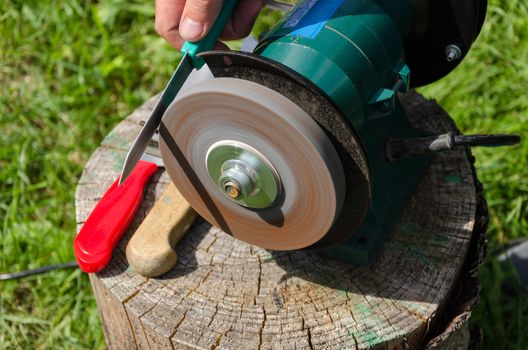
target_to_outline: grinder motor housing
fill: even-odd
[[[344,183],[334,188],[342,192],[331,227],[316,241],[294,249],[320,249],[323,253],[353,263],[366,265],[371,262],[382,245],[391,227],[395,224],[412,192],[430,163],[430,156],[424,155],[395,160],[388,159],[386,152],[387,140],[416,138],[428,135],[412,127],[397,97],[397,93],[438,80],[456,67],[467,53],[482,27],[487,5],[486,0],[453,0],[440,2],[433,0],[306,0],[300,2],[280,20],[276,26],[262,37],[253,53],[230,51],[211,51],[198,54],[216,78],[226,78],[230,84],[235,79],[257,84],[278,93],[306,112],[324,132],[335,148],[340,164],[334,172],[344,172]],[[250,162],[260,165],[250,171],[260,174],[259,181],[277,181],[277,186],[264,183],[259,190],[280,197],[279,192],[289,190],[279,184],[280,172],[273,168],[274,159],[266,159],[265,150],[230,139],[219,140],[200,156],[180,154],[179,141],[176,136],[176,120],[187,95],[181,94],[166,111],[160,130],[161,138],[160,149],[170,176],[179,188],[189,186],[178,184],[182,176],[193,176],[180,163],[196,158],[206,163],[208,175],[198,179],[200,183],[211,181],[230,206],[239,206],[240,212],[262,213],[281,199],[271,200],[262,206],[262,195],[252,202],[239,200],[244,186],[238,186],[246,178],[235,171],[245,164],[240,154],[252,154]],[[223,224],[212,213],[215,198],[200,214],[236,237],[269,249],[281,249],[266,244],[266,240],[247,239],[232,231],[228,222]],[[194,208],[193,196],[182,193]],[[276,228],[285,223],[266,220]],[[227,161],[232,168],[222,173]],[[177,164],[178,170],[171,170],[170,164]],[[249,184],[256,178],[246,177]]]

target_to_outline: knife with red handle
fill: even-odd
[[[142,201],[144,189],[150,178],[159,167],[156,163],[140,160],[129,177],[119,187],[119,178],[114,182],[101,199],[92,212],[74,240],[74,252],[80,268],[85,272],[91,273],[100,271],[109,263],[114,249],[123,234],[131,223]]]

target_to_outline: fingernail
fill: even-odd
[[[182,22],[179,28],[180,35],[185,39],[187,40],[191,40],[197,38],[202,34],[204,27],[203,23],[199,22],[187,17],[185,17]]]

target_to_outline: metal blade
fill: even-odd
[[[163,116],[166,110],[178,93],[193,69],[191,58],[186,53],[182,58],[180,63],[166,87],[162,95],[134,143],[128,153],[120,176],[119,185],[121,185],[132,172],[135,166],[143,154],[156,130],[160,124]]]
[[[268,0],[266,4],[268,7],[272,9],[281,11],[286,12],[290,11],[293,7],[293,4],[285,3],[280,1],[272,0]]]
[[[162,158],[154,154],[148,153],[144,153],[141,158],[141,160],[147,161],[155,164],[159,167],[164,167],[164,164]]]
[[[254,37],[251,35],[249,35],[243,40],[241,50],[242,51],[251,53],[255,49],[258,44],[258,40]]]

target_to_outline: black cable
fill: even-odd
[[[29,276],[45,273],[55,270],[59,269],[68,268],[78,267],[77,261],[73,261],[69,262],[50,265],[30,270],[17,272],[13,273],[0,274],[0,281],[7,280],[17,279]]]
[[[504,134],[487,134],[483,135],[454,135],[454,145],[476,146],[495,147],[504,146],[509,146],[517,144],[521,141],[520,135]]]

